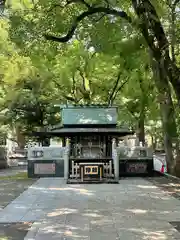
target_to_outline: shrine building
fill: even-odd
[[[118,128],[118,109],[116,106],[93,105],[89,106],[63,106],[61,109],[61,115],[62,121],[60,125],[52,128],[39,131],[33,134],[42,139],[57,137],[61,138],[62,142],[62,146],[49,147],[51,146],[34,147],[30,148],[28,154],[28,177],[64,177],[68,183],[95,182],[106,182],[115,183],[119,181],[119,177],[125,175],[129,170],[129,174],[140,174],[151,175],[153,170],[152,156],[148,157],[144,148],[139,150],[139,155],[133,157],[129,157],[125,155],[121,156],[118,146],[119,139],[132,135],[135,133],[126,128]]]

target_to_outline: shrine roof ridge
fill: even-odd
[[[118,108],[118,106],[116,105],[100,104],[67,104],[69,105],[63,104],[57,104],[53,106],[58,107],[58,105],[61,109],[74,108],[72,109],[77,108]]]

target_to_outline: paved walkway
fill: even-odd
[[[114,240],[118,239],[123,240],[165,240],[180,239],[180,233],[174,229],[169,222],[180,221],[180,201],[170,196],[144,179],[138,178],[133,178],[121,180],[119,184],[66,185],[62,179],[45,178],[39,180],[4,209],[0,211],[0,223],[9,222],[35,222],[26,236],[24,240],[73,240],[82,240],[86,239],[99,240]]]

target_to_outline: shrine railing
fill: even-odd
[[[151,148],[144,147],[138,146],[131,147],[125,146],[120,146],[122,147],[117,147],[116,150],[117,154],[119,159],[124,158],[142,158],[153,157],[153,152]]]

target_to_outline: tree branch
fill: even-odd
[[[58,7],[63,8],[67,7],[69,5],[74,3],[78,3],[78,2],[83,4],[89,9],[91,6],[86,2],[84,1],[86,0],[67,0],[65,5],[57,4],[53,4],[48,10],[48,12],[50,12],[54,9]]]
[[[121,91],[121,90],[128,81],[127,79],[126,81],[121,84],[121,87],[120,85],[116,92],[112,100],[112,104],[116,98],[118,92]]]
[[[73,102],[77,102],[76,101],[75,95],[74,97],[68,96],[64,94],[62,94],[63,98],[65,98],[65,99]],[[55,79],[52,79],[52,80],[59,89],[63,88],[62,87]]]
[[[83,73],[80,68],[76,69],[78,70],[81,77],[83,81],[83,85],[84,91],[86,91],[85,84],[85,78]]]
[[[120,17],[126,20],[130,23],[132,23],[132,22],[131,18],[127,15],[127,13],[123,11],[119,11],[117,10],[104,7],[90,7],[89,9],[78,16],[76,18],[72,24],[72,25],[67,34],[63,37],[58,37],[47,34],[44,35],[47,40],[51,40],[52,41],[64,43],[69,41],[73,36],[77,28],[79,23],[84,19],[89,16],[93,15],[97,13],[103,13],[108,15],[112,15]]]
[[[75,72],[72,77],[73,81],[72,88],[72,94],[75,96],[76,83],[75,76]]]
[[[96,19],[92,19],[95,21],[93,22],[98,22],[107,15],[105,14],[104,12],[101,16]]]
[[[109,97],[108,104],[109,105],[110,105],[116,90],[120,79],[121,73],[121,71],[119,71],[115,84],[111,93]]]
[[[62,87],[55,79],[52,79],[52,80],[59,89]]]
[[[90,58],[91,60],[96,56],[97,52],[93,52]]]
[[[53,10],[58,7],[60,8],[64,8],[65,7],[60,4],[55,4],[51,6],[47,11],[47,13],[51,12]]]
[[[83,4],[84,5],[88,8],[92,8],[91,7],[85,0],[67,0],[67,2],[66,6],[73,3],[78,3],[78,2]]]
[[[105,0],[106,3],[108,8],[110,7],[110,4],[108,0]]]
[[[150,35],[149,31],[148,33],[148,29],[147,16],[145,14],[146,12],[144,6],[142,6],[142,3],[135,1],[137,0],[132,0],[132,5],[139,19],[141,19],[141,21],[139,25],[141,31],[143,36],[145,39],[150,49],[154,52],[156,49],[155,45],[154,44],[154,36]]]
[[[161,52],[165,50],[169,51],[169,43],[164,31],[164,30],[159,17],[154,6],[153,5],[150,0],[146,0],[146,1],[141,0],[137,1],[138,0],[132,0],[132,4],[135,11],[137,15],[142,22],[140,23],[141,30],[149,46],[153,51],[154,52],[158,50],[162,51]],[[159,50],[156,45],[155,47],[155,42],[157,39]]]
[[[176,6],[180,1],[180,0],[175,0],[173,4],[173,6]]]
[[[177,38],[175,28],[176,30],[175,20],[176,22],[176,15],[175,11],[176,5],[173,5],[171,8],[170,17],[171,21],[170,26],[170,42],[171,56],[173,63],[177,64],[176,63],[176,57],[175,50],[176,40]]]

